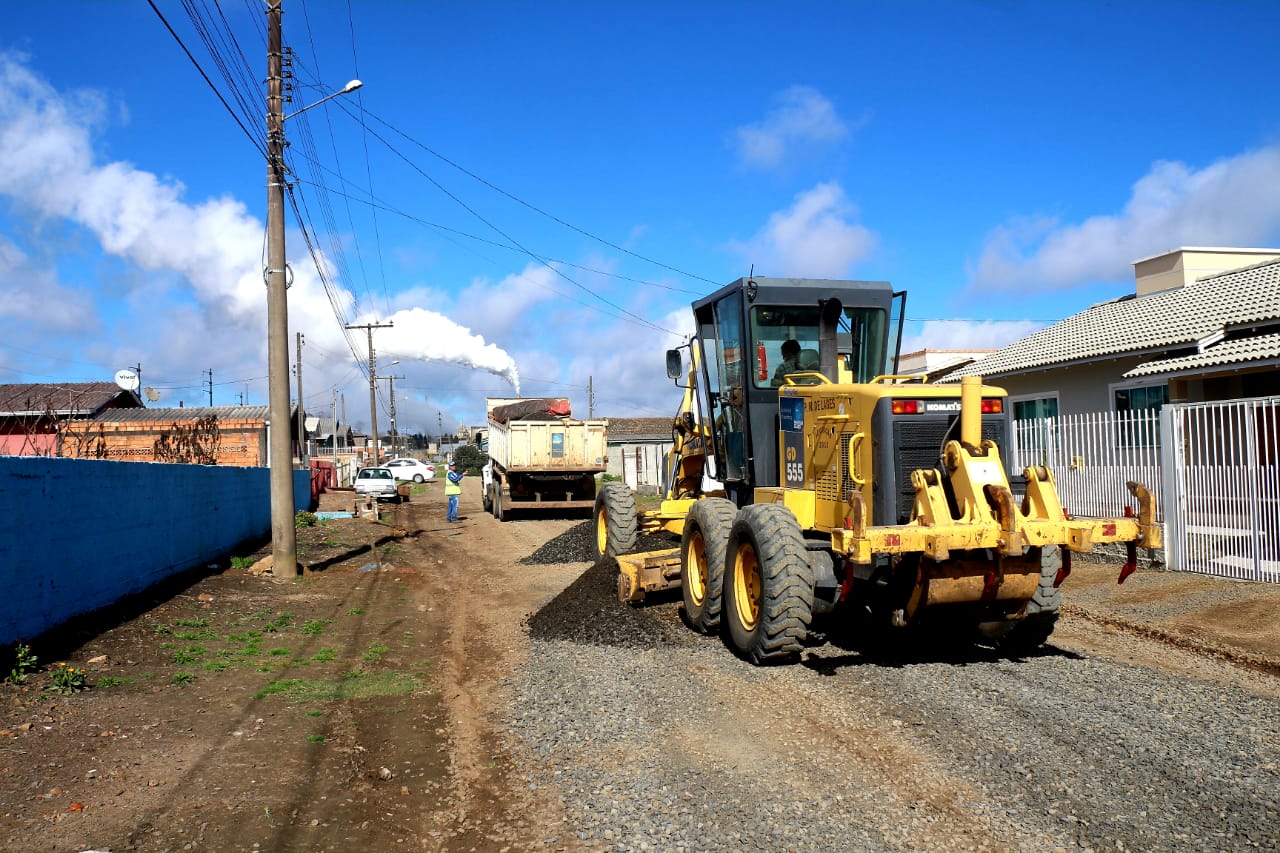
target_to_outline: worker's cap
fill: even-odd
[[[448,463],[448,467],[450,468],[454,468],[455,467],[455,463],[451,461],[451,462]]]

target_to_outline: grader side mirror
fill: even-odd
[[[666,352],[666,370],[668,378],[674,380],[680,379],[682,374],[682,362],[680,353],[678,349],[671,349]]]

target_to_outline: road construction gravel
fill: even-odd
[[[554,848],[615,850],[1148,850],[1152,851],[1273,850],[1280,846],[1280,702],[1220,681],[1193,679],[1050,645],[1034,657],[1009,659],[987,648],[932,644],[895,655],[827,644],[810,649],[797,665],[755,668],[734,656],[718,638],[695,635],[680,623],[678,597],[635,609],[614,598],[614,565],[597,563],[529,619],[532,647],[526,667],[507,682],[513,695],[504,724],[536,757],[522,784],[560,790],[573,827],[548,843]]]

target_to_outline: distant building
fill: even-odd
[[[635,491],[642,494],[660,494],[665,483],[666,454],[673,448],[672,427],[673,421],[671,417],[648,418],[612,418],[608,419],[607,443],[608,455],[606,474],[619,478]]]
[[[112,409],[141,409],[144,404],[134,391],[123,390],[113,382],[84,383],[0,384],[0,455],[30,455],[49,456],[72,455],[63,452],[59,444],[59,427],[65,422],[90,418]]]
[[[972,350],[945,350],[924,349],[900,355],[898,370],[899,374],[926,374],[930,382],[996,351],[994,349]]]
[[[148,409],[112,409],[64,426],[63,455],[129,461],[168,461],[240,466],[269,466],[269,411],[267,406],[222,406]],[[296,457],[298,452],[296,407],[288,424]]]

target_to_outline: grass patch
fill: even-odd
[[[216,672],[224,671],[230,668],[233,665],[225,661],[208,661],[202,664],[203,669]]]
[[[178,627],[193,628],[206,628],[208,625],[208,620],[201,617],[188,617],[174,620],[174,625]]]
[[[421,682],[413,675],[393,671],[375,674],[357,673],[347,673],[337,682],[329,682],[298,679],[283,679],[275,681],[253,696],[256,701],[274,695],[282,695],[295,700],[318,701],[371,698],[409,695],[419,688]]]
[[[347,615],[352,616],[358,616],[364,614],[364,609],[356,607],[358,608],[352,608],[347,611]]]
[[[193,674],[185,671],[176,673],[170,678],[170,684],[177,686],[187,686],[194,682],[197,677]]]
[[[315,709],[307,711],[307,717],[318,717],[323,716],[325,712],[322,710]]]
[[[179,665],[193,664],[201,660],[206,654],[206,649],[201,646],[189,646],[174,653],[174,662]]]
[[[273,648],[268,654],[273,657],[281,657],[290,655],[292,653],[290,648],[285,647],[281,647],[277,648]]]
[[[177,639],[187,641],[191,641],[212,640],[217,638],[216,633],[210,629],[204,629],[196,631],[186,631],[176,632],[173,636]]]
[[[120,687],[127,683],[131,683],[133,681],[114,676],[105,676],[98,679],[95,684],[95,688],[109,688]]]
[[[322,634],[331,621],[327,619],[320,619],[310,621],[303,625],[301,629],[301,633],[314,636]]]
[[[365,662],[379,662],[385,654],[390,651],[388,646],[377,644],[369,647],[362,657]]]
[[[320,649],[312,658],[312,660],[318,663],[324,663],[333,661],[336,656],[334,649],[327,647]]]
[[[321,743],[325,741],[325,736],[321,734],[312,734],[307,737],[307,741],[310,743]]]

